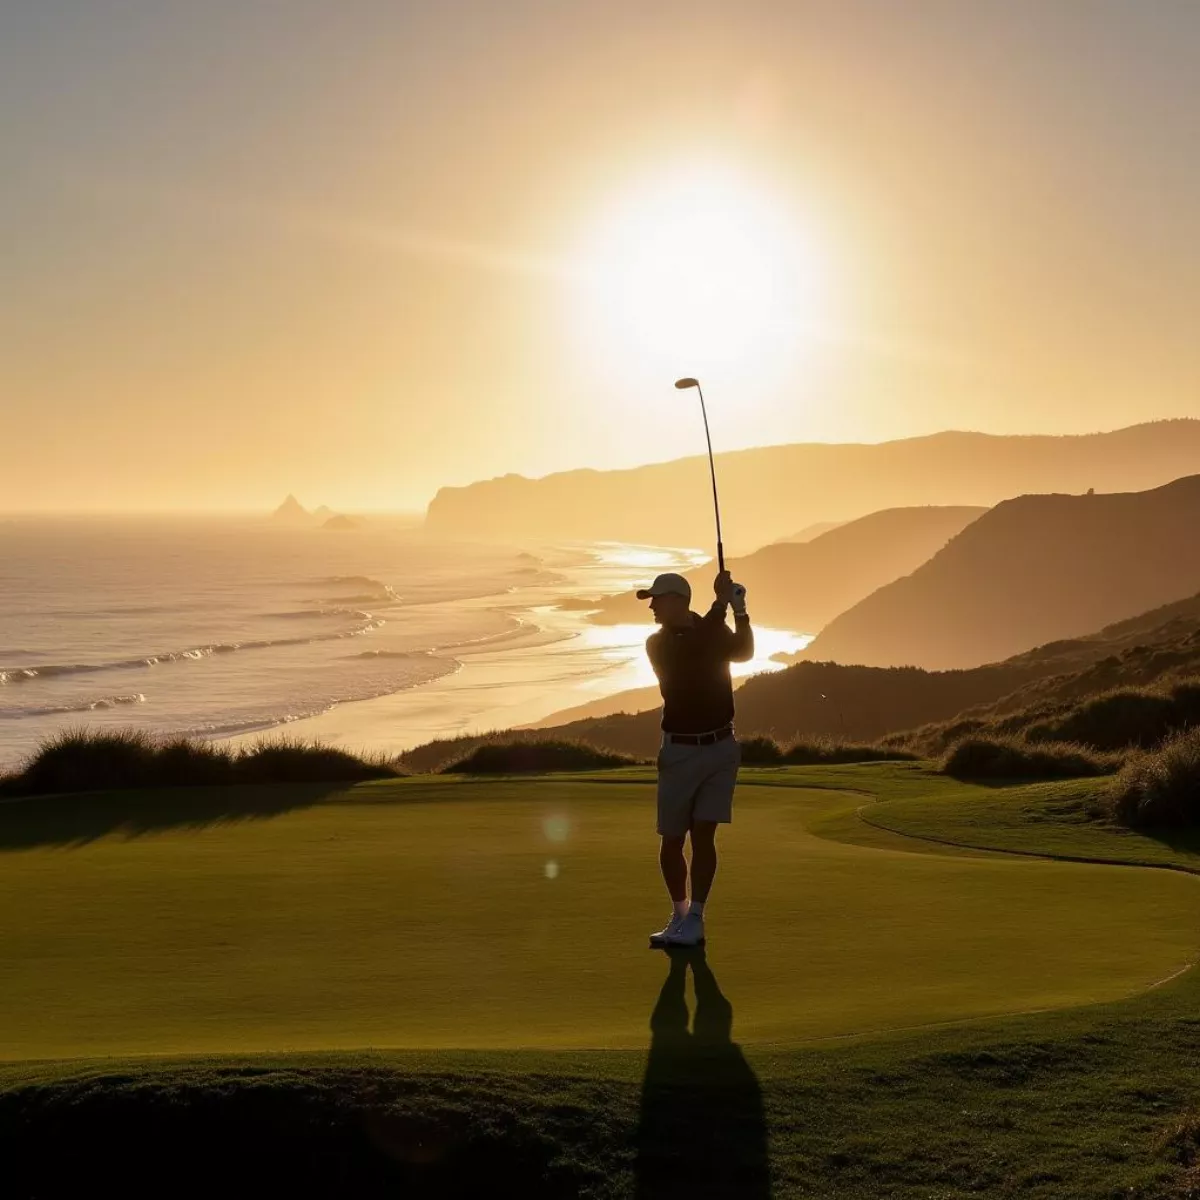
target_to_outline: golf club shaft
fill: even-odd
[[[714,462],[703,394],[701,386],[697,380],[696,388],[699,392],[709,457],[716,525],[718,561],[720,573],[725,571],[720,518]]]

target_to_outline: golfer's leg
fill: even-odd
[[[684,846],[691,821],[693,797],[696,785],[690,765],[689,746],[667,745],[660,752],[658,761],[657,800],[657,832],[661,838],[659,860],[663,878],[673,902],[677,907],[686,902],[688,869],[684,854]]]
[[[731,822],[733,795],[741,751],[732,738],[706,748],[706,773],[697,790],[692,810],[691,835],[692,842],[691,891],[692,903],[706,904],[717,867],[715,838],[718,825]]]
[[[717,853],[715,843],[718,822],[694,820],[690,831],[692,852],[691,865],[691,902],[702,904],[706,903],[717,869]]]
[[[676,836],[665,835],[661,837],[659,860],[663,878],[673,903],[683,903],[687,898],[687,885],[688,869],[684,853],[684,846],[686,835]]]

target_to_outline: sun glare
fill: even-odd
[[[596,222],[584,249],[587,300],[584,317],[586,333],[604,356],[636,359],[642,368],[663,374],[752,369],[760,376],[792,357],[803,322],[814,318],[827,283],[819,254],[762,188],[731,172],[697,169],[657,178],[629,192]]]

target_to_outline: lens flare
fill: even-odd
[[[544,871],[545,877],[550,880],[556,879],[559,874],[559,866],[556,860],[550,860],[545,863]]]
[[[566,841],[570,832],[570,822],[567,816],[560,814],[554,814],[544,818],[542,825],[544,834],[548,841],[561,843]]]

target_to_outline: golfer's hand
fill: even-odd
[[[727,571],[721,571],[714,580],[714,591],[717,599],[726,604],[732,603],[733,597],[733,583],[731,573]]]

